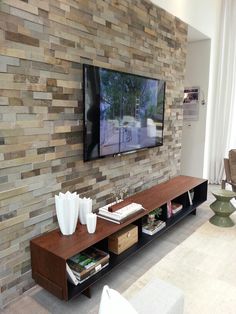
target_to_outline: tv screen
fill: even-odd
[[[165,94],[165,81],[102,68],[89,65],[84,65],[83,69],[84,85],[84,161],[87,161],[110,155],[119,154],[140,149],[153,147],[163,145],[164,108]]]

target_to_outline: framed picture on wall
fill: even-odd
[[[195,121],[199,119],[199,104],[200,92],[200,88],[198,87],[186,87],[184,90],[183,112],[183,117],[184,121]]]

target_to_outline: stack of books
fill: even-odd
[[[169,218],[173,215],[177,213],[182,210],[183,206],[184,205],[175,202],[169,201],[167,203],[167,217]]]
[[[110,258],[109,254],[105,252],[94,247],[90,247],[84,251],[77,254],[67,260],[67,264],[66,267],[68,278],[72,283],[76,285],[83,282],[104,268],[109,265],[109,258]]]
[[[182,204],[172,202],[171,204],[171,208],[172,214],[175,214],[182,210],[183,206]]]
[[[144,210],[144,209],[141,204],[134,203],[130,203],[121,208],[114,211],[110,211],[112,205],[113,205],[116,203],[112,203],[100,208],[97,214],[97,216],[103,219],[110,221],[114,223],[120,224],[124,222],[132,217],[136,215],[140,212]],[[121,205],[123,204],[121,203],[120,203]]]
[[[162,229],[166,226],[166,223],[165,222],[160,220],[157,220],[151,223],[149,223],[147,222],[143,223],[142,228],[142,232],[149,235],[153,235]]]

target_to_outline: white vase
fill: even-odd
[[[88,233],[90,233],[90,234],[94,233],[96,229],[97,219],[97,215],[93,213],[88,213],[86,217],[87,227]]]
[[[75,193],[66,192],[65,194],[59,192],[59,196],[55,194],[55,199],[56,213],[58,221],[59,227],[63,235],[70,235],[74,233],[76,228],[78,219],[79,211],[79,195],[77,195],[75,191]]]
[[[79,201],[79,209],[80,207],[79,215],[80,223],[84,225],[86,224],[86,218],[87,214],[92,212],[92,199],[88,198],[83,197],[85,198],[80,198]]]

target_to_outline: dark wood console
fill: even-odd
[[[82,292],[84,293],[88,292],[89,287],[115,267],[121,263],[127,258],[158,237],[171,227],[190,213],[196,214],[196,208],[207,199],[207,180],[184,176],[178,176],[164,183],[159,184],[155,186],[130,197],[126,200],[142,204],[145,210],[134,217],[119,225],[102,219],[98,219],[96,232],[93,234],[88,234],[86,227],[78,223],[76,231],[72,236],[63,236],[59,229],[52,231],[33,239],[30,244],[31,252],[32,276],[37,283],[61,299],[68,300]],[[118,256],[110,252],[110,262],[108,266],[81,284],[76,286],[67,281],[66,264],[67,259],[74,255],[95,244],[99,248],[108,251],[108,236],[132,223],[138,226],[139,239],[137,243]],[[157,207],[163,207],[162,220],[166,221],[166,227],[152,236],[142,233],[142,217]],[[167,218],[167,207],[166,203],[173,200],[184,205],[181,211],[170,218]],[[190,205],[188,194],[189,189],[194,189],[193,205]]]

